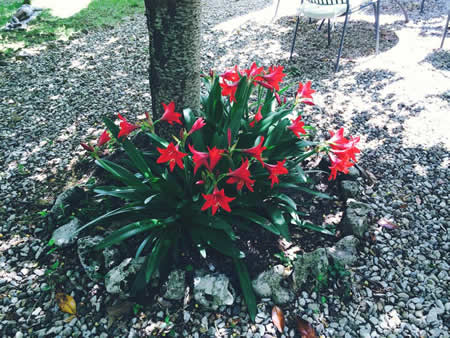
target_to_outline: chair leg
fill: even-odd
[[[424,1],[426,0],[422,0],[421,2],[420,13],[423,14],[424,10]]]
[[[380,22],[380,5],[381,1],[379,0],[377,0],[377,3],[376,8],[377,6],[376,13],[376,50],[376,54],[380,53],[379,52],[379,42],[380,28],[379,30]]]
[[[279,5],[281,0],[278,0],[278,2],[276,8],[275,13],[272,19],[272,23],[274,21],[277,15],[278,9],[279,9]]]
[[[294,34],[294,35],[291,48],[289,61],[291,61],[294,48],[295,44],[296,37],[299,24],[300,18],[300,16],[298,16],[295,29]]]
[[[443,34],[440,46],[441,49],[443,47],[444,41],[446,37],[448,30],[449,21],[450,17],[450,12],[447,17],[446,23],[445,25]]]
[[[327,31],[328,33],[328,43],[327,47],[329,47],[331,43],[331,28],[330,19],[328,19]]]
[[[335,66],[335,72],[337,72],[339,68],[339,63],[341,55],[343,44],[347,24],[348,20],[348,11],[345,15],[345,18],[344,25],[341,38],[339,47],[338,54]]]
[[[318,31],[320,31],[326,19],[323,19],[321,22],[321,23],[318,28]]]

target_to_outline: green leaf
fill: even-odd
[[[213,217],[209,217],[205,215],[197,215],[195,216],[195,220],[194,222],[201,225],[206,226],[219,230],[223,230],[230,238],[230,239],[235,240],[236,236],[230,224],[223,218],[219,216]]]
[[[138,192],[136,189],[128,187],[106,186],[102,186],[94,189],[94,193],[95,192],[100,196],[111,196],[119,198],[126,200],[132,200],[137,201],[142,200],[144,196],[142,192]]]
[[[297,190],[298,189],[307,193],[315,196],[320,198],[327,199],[333,199],[332,197],[325,193],[320,192],[312,190],[308,188],[300,186],[297,186]]]
[[[159,220],[153,219],[148,220],[140,221],[129,224],[114,232],[103,240],[102,242],[95,247],[96,250],[100,250],[104,248],[109,247],[124,240],[134,236],[138,234],[163,225]]]
[[[243,253],[241,252],[235,247],[233,242],[223,231],[205,227],[197,227],[190,230],[193,232],[197,232],[198,236],[204,243],[225,255],[234,258],[239,258],[243,256]]]
[[[118,133],[118,129],[116,125],[109,119],[105,117],[104,121],[106,125],[113,135],[121,144],[127,154],[133,163],[136,167],[146,178],[152,178],[152,173],[149,167],[142,154],[134,145],[131,141],[126,138],[121,138],[120,141],[117,137]]]
[[[112,162],[107,160],[98,159],[96,162],[99,166],[111,173],[112,175],[125,184],[131,186],[140,191],[148,191],[151,189],[143,183],[138,179],[128,170],[123,167]]]
[[[147,284],[149,282],[154,272],[158,267],[161,260],[167,253],[171,245],[171,241],[167,235],[157,240],[149,257],[146,263],[145,268],[145,280]]]
[[[335,236],[335,233],[323,228],[308,222],[300,221],[293,220],[293,222],[292,224],[318,232],[328,235],[333,236]]]
[[[168,148],[167,147],[169,144],[170,143],[155,134],[151,133],[146,133],[148,136],[160,146],[164,148]]]
[[[145,238],[141,243],[138,248],[135,255],[135,258],[139,258],[141,255],[146,246],[150,240],[154,237],[153,234],[151,234]]]
[[[281,193],[273,196],[275,197],[288,205],[295,210],[297,210],[297,205],[295,201],[291,198],[285,194]]]
[[[278,208],[274,206],[271,206],[267,208],[267,210],[272,219],[273,224],[278,228],[281,235],[289,241],[291,240],[289,229],[288,225],[282,213]]]
[[[76,233],[80,232],[86,228],[101,221],[105,220],[111,217],[121,214],[131,213],[144,210],[146,208],[140,204],[136,205],[137,204],[133,204],[113,210],[105,214],[100,216],[93,220],[89,222],[77,230]]]
[[[245,301],[247,305],[250,317],[254,323],[257,312],[256,298],[253,290],[250,277],[246,266],[241,259],[233,259],[237,273],[239,278],[240,284]]]
[[[277,235],[280,235],[280,232],[277,227],[273,226],[273,224],[267,219],[257,214],[247,210],[239,209],[234,209],[231,213],[235,216],[239,216],[247,219],[259,225],[260,225],[267,230]]]

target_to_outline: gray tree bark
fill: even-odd
[[[190,108],[194,111],[198,111],[200,107],[200,26],[201,4],[200,0],[145,0],[147,21],[149,36],[150,65],[149,76],[152,101],[152,112],[154,120],[161,117],[164,110],[162,103],[168,104],[174,100],[177,113],[182,113],[183,109]],[[171,134],[178,135],[176,128],[170,127],[165,123],[157,131],[162,137]]]

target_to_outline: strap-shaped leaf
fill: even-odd
[[[296,203],[292,198],[285,194],[281,193],[273,196],[275,197],[288,205],[295,210],[297,210],[297,205]]]
[[[154,234],[153,233],[149,235],[141,242],[141,243],[138,248],[135,255],[135,258],[139,258],[141,255],[143,251],[147,245],[150,241],[150,240],[154,238]]]
[[[320,192],[312,190],[308,188],[300,186],[297,186],[297,189],[305,192],[314,196],[325,199],[333,199],[331,196],[325,193]]]
[[[120,139],[119,141],[127,154],[133,163],[140,172],[147,178],[151,178],[152,174],[151,170],[144,158],[142,154],[134,145],[134,144],[125,137]],[[105,117],[104,121],[107,127],[112,133],[115,138],[118,139],[118,129],[116,125],[109,119]]]
[[[100,243],[94,249],[99,250],[113,245],[121,242],[124,240],[146,231],[159,227],[163,225],[159,220],[153,219],[135,222],[121,228],[113,233],[107,237]]]
[[[197,232],[198,236],[204,243],[223,254],[230,257],[235,258],[239,258],[243,256],[243,253],[238,250],[235,246],[233,242],[224,232],[224,231],[206,227],[197,227],[193,229],[192,228],[192,232]]]
[[[149,282],[154,272],[158,267],[162,257],[166,255],[171,245],[171,241],[168,236],[167,232],[166,235],[161,237],[157,240],[149,257],[146,263],[145,268],[145,280],[147,284]]]
[[[93,220],[89,222],[77,230],[76,233],[80,232],[86,228],[101,221],[105,220],[111,217],[116,216],[120,214],[133,213],[141,211],[145,209],[145,206],[143,206],[139,204],[132,204],[111,211],[105,214],[100,216]]]
[[[300,227],[306,228],[324,234],[332,236],[335,236],[335,233],[323,228],[308,222],[292,220],[292,224],[296,225]]]
[[[252,286],[251,280],[246,266],[244,262],[240,259],[233,259],[234,264],[239,278],[240,284],[245,301],[247,305],[250,317],[254,323],[257,312],[257,308],[256,299]]]
[[[128,187],[106,186],[102,186],[94,189],[94,190],[98,195],[99,196],[110,196],[120,198],[126,200],[140,201],[141,200],[145,198],[146,194],[140,192],[133,188]]]
[[[165,148],[169,145],[169,142],[168,142],[162,138],[153,133],[146,133],[152,140],[156,142],[158,146]]]
[[[291,240],[290,234],[289,231],[289,227],[281,211],[277,207],[273,206],[268,206],[267,210],[271,218],[274,225],[278,228],[281,235],[289,241]]]
[[[125,184],[131,186],[136,189],[140,191],[148,191],[151,189],[143,183],[133,175],[130,171],[119,165],[113,162],[107,160],[99,159],[95,161],[98,165],[109,172],[116,178]]]
[[[247,210],[239,209],[234,209],[232,212],[234,216],[239,216],[247,219],[261,226],[267,230],[277,235],[281,235],[279,229],[272,224],[269,220],[253,212]]]
[[[230,238],[230,239],[235,240],[236,236],[230,224],[223,218],[218,216],[214,217],[209,217],[205,215],[196,215],[195,218],[195,223],[197,223],[201,225],[206,226],[219,230],[223,230]]]

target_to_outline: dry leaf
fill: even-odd
[[[70,314],[75,315],[77,314],[76,309],[76,303],[73,297],[69,295],[62,293],[56,293],[56,300],[58,305],[61,310],[62,311]]]
[[[315,331],[313,327],[306,321],[300,318],[297,318],[296,324],[298,331],[300,334],[302,338],[317,338],[316,332]]]
[[[272,319],[273,323],[280,333],[283,333],[285,325],[285,320],[283,312],[279,307],[275,305],[272,310]]]
[[[391,230],[393,229],[397,229],[398,227],[397,225],[388,220],[384,218],[382,218],[376,223],[379,225],[384,228]]]

